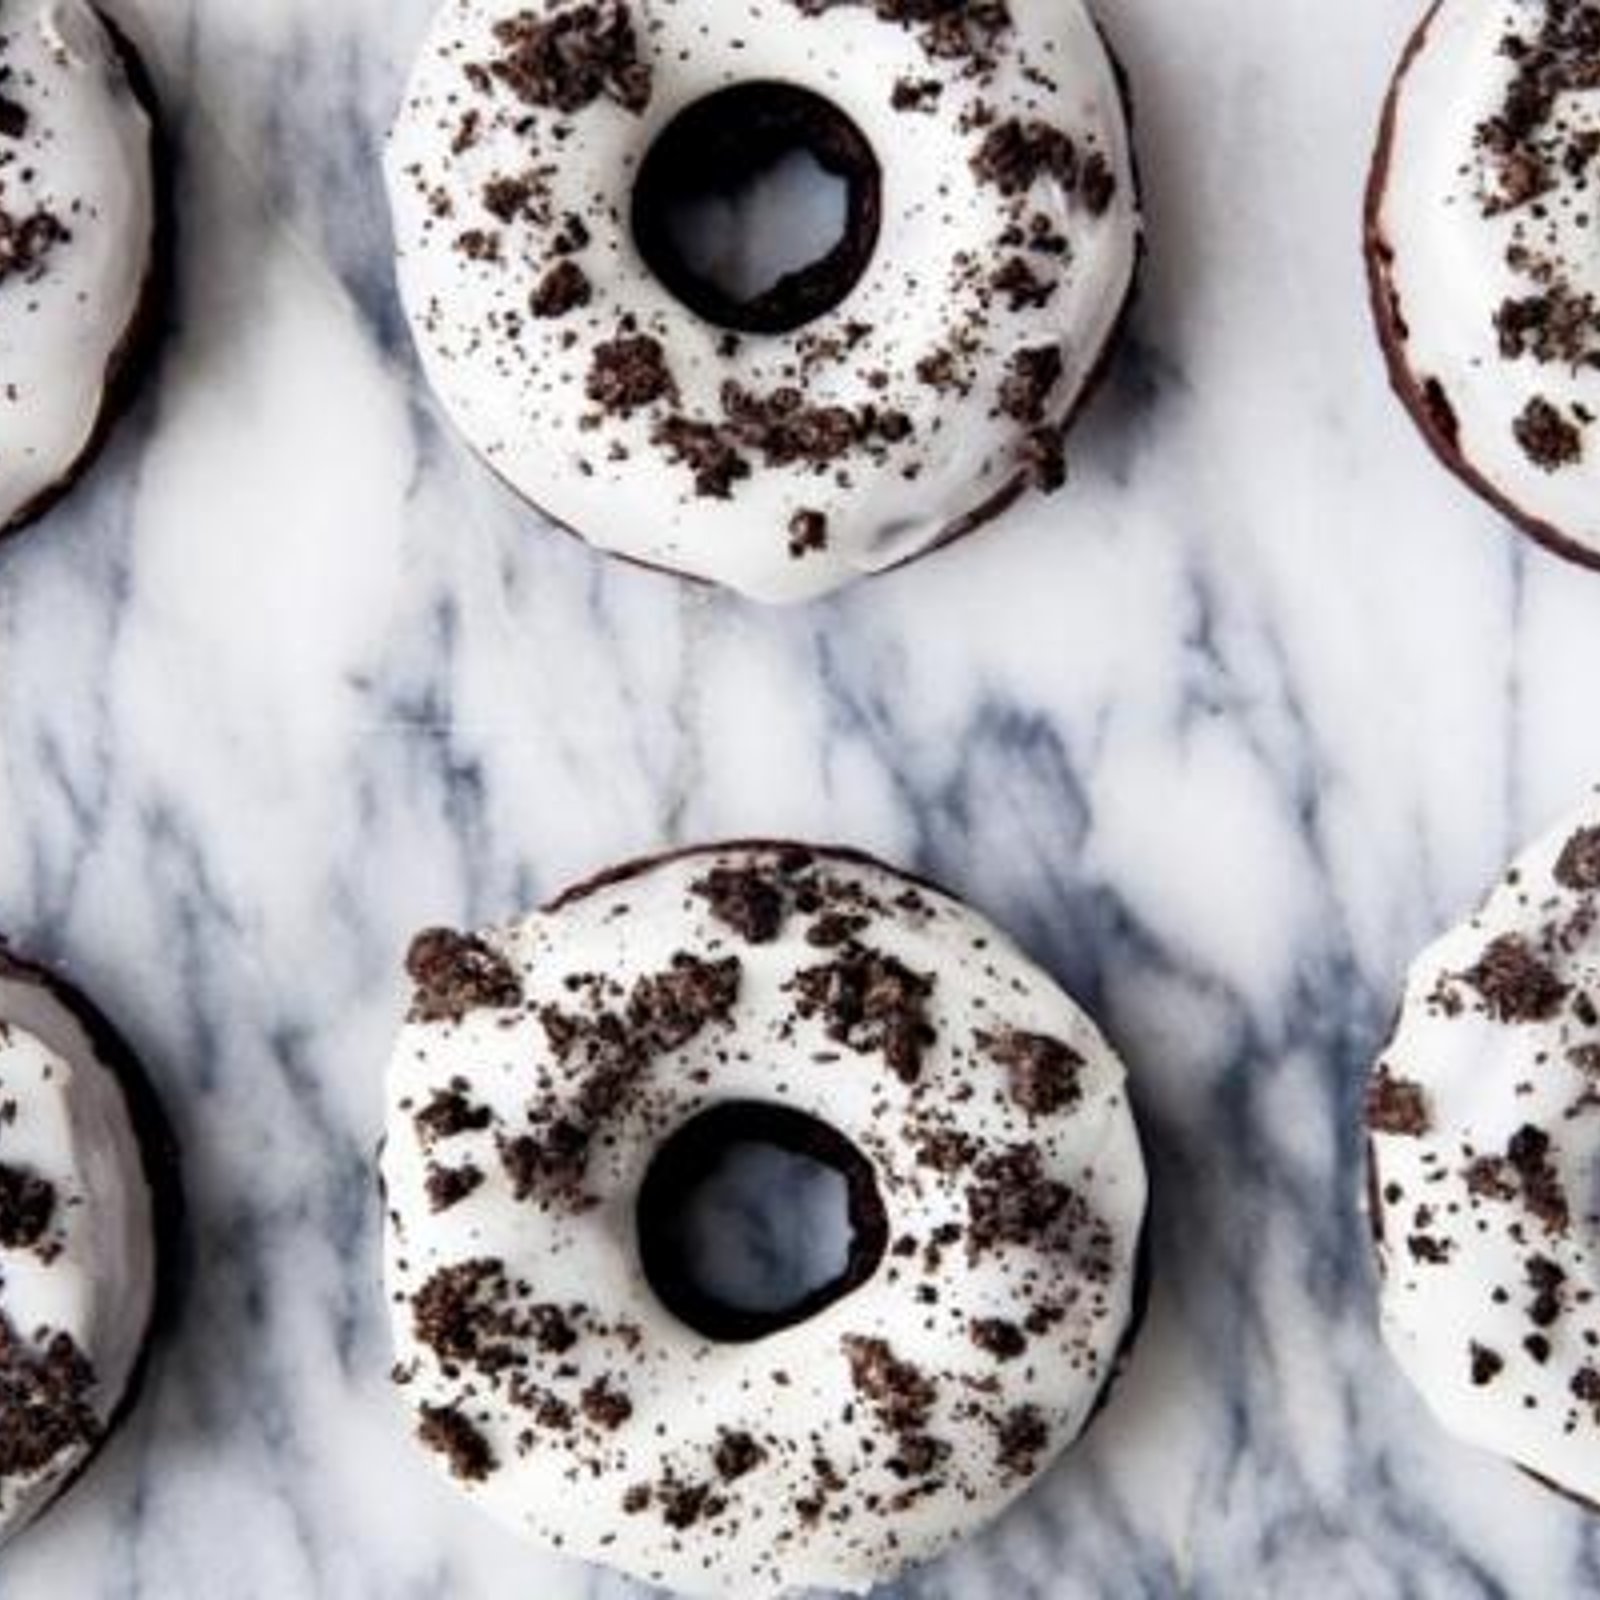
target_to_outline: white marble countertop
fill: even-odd
[[[1137,96],[1154,250],[1130,348],[1074,448],[1075,488],[942,556],[815,609],[777,615],[599,560],[543,531],[460,448],[422,388],[394,298],[376,151],[431,0],[113,0],[155,65],[180,152],[181,285],[159,378],[69,506],[0,554],[0,926],[79,973],[147,1054],[183,1143],[194,1238],[191,1290],[137,1415],[72,1499],[4,1555],[2,1599],[566,1600],[634,1591],[522,1550],[434,1480],[387,1391],[372,1154],[403,944],[419,924],[496,918],[608,860],[674,841],[752,831],[847,840],[942,878],[1011,927],[1097,1010],[1132,1062],[1158,1186],[1154,1311],[1126,1387],[1090,1439],[996,1530],[898,1591],[910,1600],[1570,1595],[1600,1584],[1600,1525],[1442,1437],[1381,1351],[1359,1210],[1358,1088],[1412,954],[1600,771],[1600,581],[1521,545],[1432,463],[1388,393],[1368,322],[1357,241],[1360,193],[1382,88],[1414,13],[1410,0],[1102,0]]]

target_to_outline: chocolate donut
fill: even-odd
[[[8,0],[0,17],[0,535],[13,531],[46,511],[86,467],[128,394],[152,333],[163,238],[154,117],[147,79],[130,45],[84,0]]]
[[[0,941],[0,1543],[17,1535],[76,1480],[128,1410],[138,1388],[154,1318],[164,1300],[163,1235],[175,1218],[175,1163],[167,1130],[143,1073],[124,1042],[83,995],[59,976],[20,960]]]
[[[1600,7],[1582,0],[1438,0],[1411,41],[1388,100],[1369,190],[1366,243],[1375,310],[1394,385],[1435,451],[1454,472],[1528,533],[1565,557],[1600,567],[1600,211]]]
[[[1121,1065],[1085,1014],[991,925],[940,891],[851,852],[749,843],[711,847],[634,865],[582,886],[524,923],[478,936],[430,931],[411,950],[415,999],[391,1066],[383,1172],[388,1213],[385,1259],[400,1384],[421,1442],[464,1491],[531,1541],[688,1593],[754,1597],[813,1587],[861,1591],[933,1556],[998,1515],[1082,1432],[1109,1388],[1136,1325],[1147,1180]],[[779,1309],[731,1306],[700,1288],[673,1242],[672,1214],[724,1149],[742,1141],[805,1154],[842,1178],[854,1240],[839,1277]]]
[[[1372,1075],[1367,1100],[1373,1218],[1383,1279],[1384,1336],[1401,1366],[1448,1430],[1588,1503],[1600,1502],[1600,1230],[1594,1181],[1600,1146],[1600,798],[1597,794],[1583,812],[1521,858],[1477,914],[1423,955],[1411,974],[1397,1030]]]
[[[424,48],[390,144],[388,163],[402,294],[431,384],[471,445],[524,497],[601,549],[776,602],[798,602],[907,561],[976,527],[1034,486],[1060,487],[1065,430],[1099,369],[1131,293],[1141,223],[1120,82],[1082,0],[848,4],[811,0],[658,0],[653,4],[446,0]],[[819,261],[741,302],[687,261],[669,219],[695,194],[730,194],[788,151],[805,150],[846,184],[845,236]]]

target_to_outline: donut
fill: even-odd
[[[636,863],[584,885],[520,924],[475,936],[430,930],[410,950],[415,996],[391,1068],[382,1170],[387,1200],[385,1267],[401,1391],[427,1456],[488,1511],[535,1543],[684,1593],[752,1597],[812,1587],[863,1592],[980,1528],[1023,1492],[1088,1425],[1129,1347],[1138,1319],[1146,1176],[1122,1067],[1085,1013],[990,924],[942,892],[853,852],[742,842]],[[852,1240],[840,1277],[779,1309],[726,1306],[690,1282],[670,1247],[671,1214],[729,1144],[742,1140],[805,1155],[843,1180]]]
[[[1436,453],[1462,479],[1522,529],[1561,555],[1600,567],[1600,217],[1594,202],[1600,179],[1600,11],[1582,0],[1438,0],[1410,42],[1387,102],[1368,198],[1366,244],[1377,323],[1395,387]]]
[[[84,0],[7,0],[0,16],[0,536],[42,515],[84,470],[130,392],[153,330],[161,237],[153,107],[145,74],[130,45]]]
[[[158,1236],[170,1210],[172,1158],[166,1131],[142,1073],[124,1043],[83,995],[55,974],[22,961],[0,940],[0,1543],[13,1538],[70,1487],[129,1409],[140,1378],[159,1297]]]
[[[747,0],[659,0],[642,4],[445,0],[422,51],[387,151],[401,293],[429,380],[465,439],[522,497],[602,550],[776,603],[806,601],[947,543],[1064,475],[1063,438],[1117,331],[1134,279],[1142,232],[1121,82],[1081,0]],[[786,154],[805,151],[845,185],[846,233],[826,256],[741,302],[688,261],[670,219],[694,195],[733,195]]]
[[[1367,1099],[1372,1213],[1382,1275],[1382,1321],[1386,1340],[1402,1369],[1449,1431],[1590,1504],[1600,1504],[1600,1220],[1595,1208],[1594,1172],[1600,1153],[1600,796],[1597,791],[1584,812],[1524,855],[1475,916],[1424,953],[1410,977],[1397,1030],[1370,1078]]]

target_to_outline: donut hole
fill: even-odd
[[[638,1196],[637,1223],[642,1270],[664,1307],[695,1331],[721,1343],[749,1343],[802,1323],[864,1284],[874,1275],[887,1249],[888,1222],[869,1160],[837,1130],[799,1111],[762,1103],[733,1101],[701,1113],[675,1132],[656,1153]]]
[[[836,308],[848,297],[873,257],[881,223],[882,173],[872,147],[853,121],[827,99],[793,84],[758,81],[726,88],[691,104],[662,129],[643,161],[633,194],[633,231],[641,256],[660,282],[688,308],[719,327],[750,334],[787,334]]]

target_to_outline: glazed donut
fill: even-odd
[[[1372,1076],[1367,1102],[1373,1215],[1383,1276],[1384,1335],[1401,1366],[1449,1431],[1591,1504],[1600,1504],[1600,1228],[1594,1202],[1594,1174],[1600,1143],[1600,803],[1597,795],[1586,811],[1519,860],[1479,913],[1424,954],[1411,974],[1397,1031]]]
[[[752,1597],[811,1587],[864,1591],[988,1523],[1081,1433],[1103,1397],[1135,1330],[1146,1177],[1121,1065],[1081,1010],[989,924],[948,896],[854,853],[740,843],[639,863],[584,886],[517,926],[475,937],[431,931],[411,950],[415,1000],[391,1067],[383,1172],[388,1209],[385,1259],[401,1386],[429,1453],[486,1509],[537,1543],[686,1593]],[[780,1313],[721,1307],[686,1281],[662,1243],[672,1209],[727,1144],[742,1139],[807,1154],[846,1180],[854,1239],[843,1276]]]
[[[129,1405],[141,1367],[156,1303],[157,1217],[153,1165],[170,1159],[145,1083],[124,1046],[88,1002],[58,978],[17,959],[0,942],[0,1543],[18,1533],[76,1478]]]
[[[445,0],[409,88],[387,155],[402,292],[429,379],[469,443],[526,499],[601,549],[776,602],[803,601],[947,543],[1012,504],[1030,484],[1060,485],[1064,431],[1097,372],[1131,293],[1141,233],[1121,85],[1081,0],[847,4],[820,0],[651,0],[650,4]],[[828,257],[740,304],[683,261],[666,218],[691,191],[729,192],[800,147],[849,185],[848,232]]]
[[[131,49],[84,0],[7,0],[0,16],[0,535],[32,520],[59,496],[86,465],[126,392],[154,320],[158,224],[153,118],[143,73]]]
[[[1593,202],[1600,182],[1600,26],[1594,5],[1572,0],[1439,0],[1412,40],[1389,99],[1368,198],[1367,251],[1379,327],[1396,387],[1437,453],[1460,476],[1530,534],[1566,556],[1600,567],[1600,221]]]

